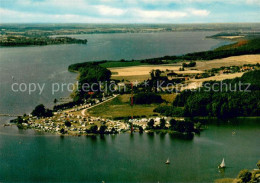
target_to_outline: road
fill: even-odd
[[[85,110],[88,110],[92,108],[102,104],[111,100],[117,97],[118,96],[120,95],[116,95],[111,98],[109,98],[109,99],[99,103],[90,107],[86,108],[81,111],[82,116],[86,116],[85,112],[87,111]]]

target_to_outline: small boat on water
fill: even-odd
[[[166,164],[170,164],[170,162],[169,158],[168,158],[165,163]]]
[[[221,168],[225,168],[226,167],[224,159],[224,157],[221,163],[218,167],[220,169]]]

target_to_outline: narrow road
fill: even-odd
[[[86,113],[85,115],[86,110],[88,110],[92,108],[102,104],[111,100],[117,97],[118,96],[120,95],[117,95],[109,99],[99,103],[90,107],[86,108],[81,111],[82,116],[86,116]]]

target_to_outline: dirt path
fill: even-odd
[[[110,98],[109,99],[99,103],[90,107],[86,108],[81,111],[82,116],[86,116],[85,112],[86,114],[86,110],[88,110],[102,104],[104,104],[104,103],[109,101],[117,97],[119,95],[115,95],[117,96],[112,96],[114,97]]]

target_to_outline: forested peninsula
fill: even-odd
[[[1,36],[0,39],[0,46],[30,46],[35,45],[39,46],[44,45],[48,45],[67,44],[86,44],[87,42],[87,40],[86,39],[82,40],[83,39],[77,39],[69,37],[35,37],[17,36]]]

